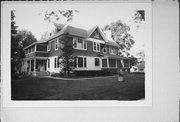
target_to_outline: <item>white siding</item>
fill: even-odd
[[[101,70],[102,64],[102,59],[98,57],[88,57],[84,56],[82,57],[86,57],[87,63],[87,67],[85,68],[77,68],[74,70]],[[99,58],[100,60],[100,66],[98,67],[95,66],[95,58]],[[81,56],[80,55],[80,57],[81,57]]]
[[[60,73],[58,72],[62,69],[59,67],[60,68],[55,68],[55,66],[54,61],[57,56],[52,56],[54,57],[49,57],[50,62],[50,66],[49,69],[47,65],[47,71],[55,73]],[[47,64],[48,66],[48,63]]]

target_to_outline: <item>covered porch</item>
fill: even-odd
[[[35,58],[30,58],[25,60],[26,68],[26,72],[28,72],[28,74],[36,76],[39,75],[48,75],[47,68],[47,61],[48,59],[44,57],[33,57]]]

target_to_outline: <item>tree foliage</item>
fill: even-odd
[[[75,63],[75,56],[73,56],[74,50],[73,51],[73,46],[71,42],[71,38],[67,35],[63,37],[60,42],[60,48],[61,50],[59,51],[62,51],[60,56],[59,57],[60,61],[61,60],[59,63],[62,68],[61,72],[64,76],[65,77],[69,77],[70,74],[74,72],[73,71]]]
[[[11,13],[11,75],[12,77],[16,76],[16,74],[20,72],[21,63],[23,56],[22,51],[23,53],[20,41],[20,37],[17,33],[17,30],[18,26],[17,28],[16,23],[14,19],[15,19],[15,15],[14,12],[16,12],[12,10]]]
[[[19,30],[18,32],[18,36],[19,34],[21,36],[21,40],[20,40],[23,48],[24,48],[31,44],[35,42],[37,42],[37,40],[33,34],[31,34],[33,33],[28,30],[24,29],[23,30]]]
[[[120,47],[120,51],[121,53],[125,53],[127,57],[128,53],[129,54],[128,52],[131,48],[134,43],[135,43],[133,39],[133,36],[129,33],[130,29],[131,28],[120,20],[115,21],[117,22],[113,22],[110,24],[105,26],[103,30],[106,31],[106,30],[110,30],[112,35],[112,39],[116,41],[119,45]]]
[[[74,15],[74,13],[78,13],[80,11],[76,10],[60,10],[56,11],[52,10],[47,10],[45,11],[41,11],[43,12],[39,13],[39,15],[43,15],[44,16],[44,20],[47,21],[51,22],[56,21],[62,21],[64,18],[66,22],[68,22],[72,20]]]
[[[136,10],[134,14],[134,21],[137,23],[142,23],[140,22],[145,21],[145,11],[143,10]]]
[[[16,23],[14,19],[15,19],[15,14],[14,12],[16,11],[11,11],[11,75],[12,77],[16,77],[21,71],[21,67],[23,59],[25,56],[23,49],[25,47],[32,43],[37,41],[36,39],[30,31],[26,30],[17,30],[18,28],[18,26],[16,26]]]

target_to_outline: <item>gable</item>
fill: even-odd
[[[105,41],[98,30],[98,28],[94,29],[96,30],[88,37],[100,40]]]

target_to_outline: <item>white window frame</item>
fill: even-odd
[[[95,59],[94,57],[94,66],[96,67],[100,67],[100,58],[96,57]],[[99,59],[99,66],[96,66],[95,64],[95,60],[98,59]]]
[[[106,63],[107,66],[106,67],[103,67],[103,63],[102,63],[102,68],[109,68],[109,64],[108,63],[109,63],[108,61],[109,59],[108,58],[103,58],[102,60],[104,59],[106,59],[107,62]],[[104,62],[102,61],[102,62]]]
[[[51,42],[49,42],[47,46],[47,51],[50,51],[51,49]]]
[[[87,57],[83,56],[78,56],[76,62],[76,68],[82,68],[87,68]],[[83,58],[83,67],[78,67],[78,58]],[[86,59],[86,67],[85,67],[84,63],[85,65],[84,60],[85,62],[85,57]]]
[[[93,51],[96,52],[100,52],[100,47],[101,49],[100,44],[100,43],[93,41]],[[97,50],[97,45],[99,45],[99,50]],[[94,46],[96,46],[96,50],[94,50]]]
[[[78,45],[78,39],[82,39],[81,38],[73,37],[73,48],[75,49],[82,50],[87,50],[87,40],[83,39],[82,38],[83,44],[83,48],[79,48]],[[76,41],[76,47],[75,47],[74,43],[75,44]],[[84,43],[86,45],[86,49],[85,48]]]
[[[59,43],[58,39],[55,39],[55,50],[58,50],[58,43],[59,45],[58,41]]]
[[[116,47],[110,47],[109,49],[109,53],[115,55],[116,55],[116,51],[115,52],[114,53],[113,48],[116,50],[116,49],[114,48]]]

